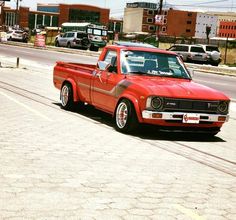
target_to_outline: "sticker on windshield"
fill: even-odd
[[[163,75],[170,76],[174,74],[171,72],[167,72],[159,71],[160,75]]]

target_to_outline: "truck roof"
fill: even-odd
[[[160,53],[174,55],[178,55],[175,52],[169,51],[155,47],[155,46],[146,43],[136,42],[131,42],[119,41],[115,41],[114,40],[113,45],[109,45],[106,47],[111,48],[117,48],[131,50],[140,50],[142,48],[143,51],[155,52]]]

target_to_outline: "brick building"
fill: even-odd
[[[2,8],[1,19],[2,25],[13,26],[17,24],[21,27],[25,28],[27,27],[31,29],[35,28],[40,25],[51,26],[61,26],[62,23],[67,22],[85,22],[98,23],[104,25],[109,25],[109,16],[110,10],[105,8],[101,8],[93,6],[87,5],[83,5],[75,4],[77,5],[57,4],[37,4],[37,11],[32,11],[27,7],[20,7],[17,14],[17,10],[6,7]]]
[[[109,22],[109,18],[110,10],[106,8],[102,8],[94,6],[81,4],[37,4],[37,11],[59,13],[59,25],[60,27],[62,23],[67,22],[88,22],[101,24],[107,26]]]
[[[123,30],[125,33],[136,32],[144,32],[151,33],[155,34],[157,30],[155,23],[155,16],[157,13],[157,4],[140,2],[133,3],[127,3],[124,13],[124,25]],[[159,35],[173,36],[180,37],[180,36],[187,37],[195,37],[195,29],[197,13],[195,12],[184,11],[178,10],[171,9],[162,11],[163,19],[162,24],[159,29]]]
[[[127,3],[126,6],[124,13],[123,28],[123,32],[127,33],[132,32],[142,32],[155,33],[156,31],[155,21],[154,19],[155,15],[157,12],[157,4],[153,3],[141,2],[136,2],[132,3]]]
[[[163,12],[164,13],[164,17],[163,24],[161,28],[160,34],[163,35],[179,37],[194,37],[195,35],[195,29],[197,13],[195,12],[188,11],[184,11],[178,10],[170,9]]]
[[[221,21],[220,24],[218,35],[219,37],[223,37],[236,38],[236,21]]]

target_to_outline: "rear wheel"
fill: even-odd
[[[63,109],[68,110],[73,110],[73,109],[75,105],[73,98],[73,92],[71,84],[67,83],[66,83],[62,86],[61,91],[61,95],[60,93],[61,100],[61,104]]]
[[[124,133],[130,133],[136,130],[139,124],[138,121],[135,109],[133,105],[129,100],[125,99],[124,99],[120,101],[116,109],[115,120],[115,126],[116,130],[117,130]]]
[[[92,44],[91,43],[90,50],[91,51],[96,51],[96,53],[99,49],[99,47],[97,47]]]

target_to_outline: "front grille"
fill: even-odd
[[[196,112],[213,113],[217,113],[217,108],[219,104],[219,101],[215,101],[199,100],[193,100],[181,99],[165,98],[164,101],[163,110],[165,111],[188,112]]]

